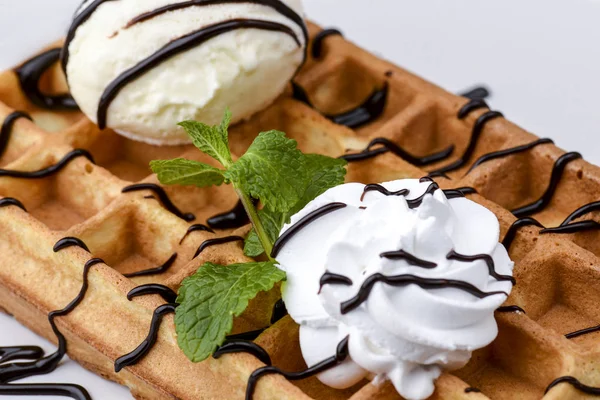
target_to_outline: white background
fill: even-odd
[[[500,110],[510,119],[541,137],[551,137],[564,149],[581,151],[587,160],[600,165],[600,114],[598,96],[600,87],[600,0],[487,0],[304,0],[309,17],[324,26],[340,27],[349,39],[455,93],[482,82],[491,88],[493,95],[490,102],[494,109]],[[8,68],[22,61],[38,49],[60,37],[65,32],[72,12],[81,0],[0,0],[0,69]],[[84,370],[70,360],[52,374],[21,381],[54,382],[76,382],[88,388],[94,399],[131,399],[127,391]],[[39,344],[51,351],[53,346],[38,338],[6,316],[0,314],[0,345]]]

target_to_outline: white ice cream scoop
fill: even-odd
[[[234,122],[245,119],[269,105],[279,96],[304,60],[307,38],[301,0],[149,0],[87,0],[77,11],[63,51],[63,62],[71,92],[82,111],[102,128],[108,127],[130,138],[154,144],[176,145],[191,141],[177,122],[191,119],[217,125],[227,106],[232,111]]]

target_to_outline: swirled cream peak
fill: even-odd
[[[197,120],[210,124],[219,124],[226,106],[231,109],[235,122],[247,118],[269,105],[280,95],[303,61],[306,44],[302,0],[202,1],[146,0],[88,1],[78,10],[71,30],[75,35],[66,43],[65,56],[67,77],[71,92],[81,109],[91,120],[131,138],[155,144],[182,144],[191,141],[177,123],[184,120]]]
[[[319,216],[297,231],[280,250],[277,259],[287,274],[283,297],[290,315],[300,326],[300,342],[303,355],[309,367],[335,354],[336,345],[349,335],[349,360],[319,375],[321,382],[336,388],[348,388],[366,377],[372,378],[374,385],[389,379],[402,396],[408,399],[425,399],[433,393],[435,381],[442,371],[459,368],[467,363],[473,350],[486,346],[495,339],[498,331],[493,312],[504,302],[512,287],[511,277],[513,265],[504,247],[499,242],[499,224],[494,214],[482,206],[463,197],[449,199],[434,183],[415,180],[398,180],[365,190],[365,185],[353,183],[335,187],[312,201],[283,228],[282,235],[304,217],[332,202],[343,202],[347,206]],[[453,259],[450,254],[478,257],[473,261]]]

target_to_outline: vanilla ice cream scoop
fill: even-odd
[[[191,142],[183,130],[177,126],[178,122],[191,119],[210,124],[219,124],[226,106],[232,111],[234,122],[245,119],[269,105],[281,93],[304,61],[308,35],[304,21],[301,0],[150,0],[86,0],[77,11],[63,50],[63,65],[71,92],[82,111],[102,128],[108,127],[130,138],[154,144],[176,145]]]
[[[499,223],[494,214],[479,204],[460,196],[458,191],[443,191],[433,182],[425,180],[400,180],[379,185],[346,184],[329,190],[311,202],[284,227],[275,249],[278,262],[288,275],[283,290],[283,298],[290,315],[300,326],[300,341],[302,353],[308,365],[312,366],[336,354],[336,347],[347,337],[349,359],[317,376],[326,384],[338,388],[348,388],[368,376],[376,384],[389,379],[403,397],[411,400],[428,398],[433,392],[435,381],[443,371],[465,366],[474,350],[488,345],[499,333],[493,312],[506,300],[514,282],[512,275],[513,263],[499,240]]]

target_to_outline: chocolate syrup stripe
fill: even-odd
[[[161,284],[151,283],[138,286],[129,291],[126,298],[130,301],[137,297],[149,295],[159,295],[168,303],[176,303],[177,293],[170,288]]]
[[[238,228],[248,224],[250,221],[243,204],[240,200],[235,207],[230,211],[216,215],[212,217],[207,220],[207,224],[213,229],[217,229],[221,230],[232,229]],[[255,202],[255,206],[258,204]]]
[[[165,263],[158,267],[130,273],[126,274],[123,274],[124,277],[129,278],[156,275],[164,273],[168,271],[173,265],[177,258],[178,254],[174,253]]]
[[[497,280],[500,281],[510,281],[514,285],[517,283],[514,277],[507,275],[498,274],[495,269],[494,259],[488,254],[466,255],[460,254],[453,250],[451,250],[446,257],[449,260],[453,260],[461,262],[473,262],[481,260],[485,262],[488,268],[489,274]]]
[[[542,138],[527,144],[511,148],[489,153],[483,155],[473,163],[469,169],[464,175],[467,175],[474,169],[480,165],[488,161],[527,151],[536,147],[543,144],[554,144],[553,140],[546,138]]]
[[[36,171],[29,172],[27,171],[20,171],[4,169],[0,169],[0,177],[10,177],[24,179],[39,179],[51,176],[59,172],[63,169],[73,160],[80,157],[86,157],[90,162],[95,163],[90,153],[85,150],[77,149],[68,153],[56,164],[46,168]]]
[[[115,372],[120,372],[125,367],[137,364],[140,360],[144,358],[154,345],[156,343],[158,336],[158,331],[164,316],[175,312],[175,310],[178,304],[164,304],[154,310],[149,333],[142,343],[135,349],[131,352],[120,357],[114,363]]]
[[[272,250],[271,257],[276,258],[278,254],[288,241],[303,228],[320,218],[334,211],[347,207],[347,204],[338,202],[330,203],[310,213],[305,216],[293,225],[277,238]]]
[[[518,219],[511,225],[506,234],[502,242],[503,246],[508,250],[509,250],[513,242],[516,237],[516,235],[520,228],[528,226],[536,226],[540,228],[545,228],[539,221],[529,217],[525,217],[527,218],[522,218]]]
[[[4,198],[0,199],[0,208],[11,206],[15,206],[21,209],[26,212],[28,212],[27,211],[24,205],[18,200],[14,198],[6,197],[8,198]]]
[[[469,143],[462,156],[454,162],[444,167],[436,169],[434,172],[440,172],[447,173],[460,168],[467,163],[473,154],[473,153],[485,126],[490,121],[497,118],[503,117],[503,114],[497,111],[488,111],[480,116],[476,121],[474,125]]]
[[[343,275],[332,273],[327,271],[320,277],[320,284],[319,295],[324,285],[331,284],[335,284],[348,286],[352,286],[353,282],[350,278]]]
[[[280,14],[289,19],[301,28],[302,30],[306,45],[308,46],[309,38],[308,30],[303,18],[286,4],[279,0],[192,0],[167,5],[142,14],[129,21],[125,27],[127,29],[136,24],[147,21],[151,19],[164,14],[168,12],[191,7],[206,6],[224,4],[234,4],[247,3],[261,5],[272,8]]]
[[[482,100],[490,96],[490,92],[489,89],[484,86],[477,86],[465,92],[460,93],[459,95],[467,98],[471,100]]]
[[[202,224],[195,224],[190,226],[187,230],[185,234],[182,238],[179,243],[181,245],[188,236],[192,233],[198,231],[203,231],[211,233],[215,233],[212,229]]]
[[[326,38],[335,35],[343,37],[343,33],[339,30],[334,28],[327,28],[318,33],[313,40],[312,47],[312,56],[315,60],[321,57],[323,47],[323,43]]]
[[[246,29],[250,28],[268,31],[277,31],[288,35],[293,38],[300,48],[301,43],[295,32],[289,27],[283,24],[274,22],[250,19],[234,19],[227,21],[218,23],[205,27],[174,40],[164,46],[156,52],[129,69],[125,71],[109,84],[104,91],[100,99],[97,112],[97,118],[99,129],[105,129],[108,109],[113,101],[124,87],[130,83],[171,58],[204,43],[209,40],[222,34],[240,29]]]
[[[410,190],[406,189],[402,189],[394,192],[390,191],[383,186],[379,184],[367,184],[364,189],[360,200],[363,201],[367,193],[372,191],[376,191],[386,196],[406,196],[410,194]]]
[[[42,53],[23,64],[15,71],[19,79],[20,85],[27,98],[34,104],[39,107],[52,110],[80,110],[73,98],[69,94],[53,95],[47,95],[42,93],[39,87],[39,82],[43,74],[54,64],[59,61],[61,49],[51,49]]]
[[[238,241],[242,243],[245,239],[239,236],[228,236],[226,237],[210,239],[203,242],[198,248],[192,259],[194,259],[200,255],[206,248],[217,245],[234,242]]]
[[[158,197],[160,201],[166,209],[178,217],[188,222],[195,220],[195,215],[191,213],[184,213],[177,208],[171,200],[168,195],[163,188],[156,184],[148,183],[141,183],[128,186],[122,189],[122,193],[127,193],[146,190],[152,191]]]
[[[584,393],[592,395],[600,395],[600,388],[596,387],[589,386],[582,383],[577,379],[571,376],[564,376],[556,379],[548,385],[544,393],[546,394],[554,387],[561,383],[568,383],[576,389]]]
[[[380,257],[392,260],[402,260],[406,261],[409,265],[413,266],[417,266],[422,268],[431,269],[438,267],[436,263],[424,260],[421,259],[401,249],[397,251],[385,252],[380,254]]]
[[[595,326],[586,328],[566,334],[565,335],[566,339],[571,339],[577,337],[587,334],[596,332],[600,331],[600,325]]]
[[[55,370],[67,351],[67,341],[56,325],[54,318],[68,315],[82,302],[89,286],[88,279],[89,272],[92,267],[98,264],[104,263],[101,259],[95,258],[86,262],[83,271],[83,281],[79,294],[62,310],[53,311],[48,314],[48,319],[52,329],[57,338],[58,346],[57,351],[45,357],[41,357],[34,361],[26,362],[2,363],[0,367],[0,395],[6,394],[19,395],[52,395],[67,396],[76,399],[91,400],[86,390],[80,386],[68,384],[6,384],[13,381],[36,375],[47,374]],[[21,353],[21,358],[26,357],[32,359],[44,353],[41,349],[37,350],[29,345],[17,350],[13,347],[11,351]],[[66,241],[59,241],[54,247],[56,252],[71,246],[78,246],[86,250],[87,246],[82,242],[73,240],[69,246],[65,246]]]
[[[526,314],[525,310],[520,307],[516,305],[508,305],[510,306],[505,306],[499,307],[496,311],[496,312],[505,313],[520,312],[524,314]]]
[[[369,97],[360,105],[346,112],[334,115],[323,115],[336,124],[345,126],[354,129],[358,128],[373,121],[383,114],[386,105],[389,92],[389,85],[386,81],[381,89],[375,89]],[[316,108],[310,100],[305,90],[292,80],[293,97],[297,100],[304,103],[315,110]]]
[[[414,156],[403,149],[399,146],[388,139],[381,137],[372,140],[365,149],[358,153],[347,154],[340,157],[348,162],[354,162],[366,160],[390,152],[400,158],[416,166],[425,166],[442,160],[450,156],[454,149],[454,145],[452,145],[442,151],[421,157]],[[381,144],[381,147],[373,148],[373,147]]]
[[[256,370],[250,375],[247,386],[245,400],[252,400],[255,389],[259,379],[264,375],[275,374],[281,375],[290,381],[306,379],[338,365],[348,357],[348,346],[349,338],[348,336],[337,345],[336,354],[311,367],[299,372],[286,372],[278,368],[271,365],[271,360],[267,352],[255,343],[246,341],[233,341],[225,344],[218,349],[212,356],[217,359],[225,354],[236,353],[246,353],[251,354],[267,365]]]
[[[552,170],[549,186],[548,187],[540,199],[531,203],[513,210],[512,213],[517,217],[523,217],[543,210],[550,202],[557,188],[566,167],[570,162],[581,158],[581,154],[576,152],[570,152],[562,155],[555,163]]]
[[[61,239],[54,245],[53,250],[54,252],[58,252],[67,248],[74,247],[78,247],[86,251],[86,252],[91,253],[89,249],[85,243],[81,239],[74,237],[66,237]]]
[[[490,109],[487,103],[482,99],[472,99],[460,108],[457,114],[457,118],[462,119],[466,118],[470,113],[478,109],[486,108]]]
[[[30,115],[24,112],[17,111],[8,115],[4,120],[0,129],[0,158],[6,150],[9,141],[12,133],[13,127],[16,121],[21,118],[27,119],[33,121]]]
[[[473,285],[463,281],[443,279],[435,279],[419,277],[414,275],[405,274],[394,276],[388,276],[378,273],[370,276],[364,281],[356,296],[342,303],[340,309],[343,315],[355,309],[368,299],[369,295],[375,284],[381,282],[391,286],[406,286],[411,284],[415,284],[424,289],[432,289],[453,288],[464,291],[478,298],[483,298],[495,295],[504,295],[508,297],[507,293],[502,291],[486,292],[482,291]]]
[[[600,211],[600,201],[596,201],[582,206],[570,214],[560,225],[561,227],[569,225],[572,221],[594,211]]]

